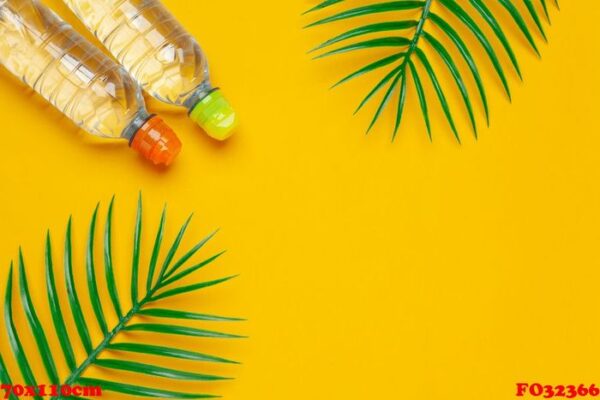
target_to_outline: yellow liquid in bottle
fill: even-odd
[[[205,96],[210,89],[208,70],[206,59],[195,39],[189,35],[173,17],[157,0],[65,0],[65,2],[150,95],[166,103],[191,108],[200,97]]]
[[[0,63],[16,76],[21,79],[81,127],[90,133],[102,137],[128,139],[133,133],[130,128],[135,120],[139,122],[148,117],[139,88],[123,69],[97,49],[56,16],[53,12],[35,0],[0,0]]]

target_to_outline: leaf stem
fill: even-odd
[[[417,47],[420,39],[423,33],[424,25],[428,18],[429,18],[430,10],[433,0],[427,0],[423,7],[423,10],[420,17],[416,27],[415,32],[412,39],[408,49],[405,54],[403,62],[401,66],[400,74],[404,74],[409,61],[410,57]]]
[[[414,34],[408,45],[408,48],[403,55],[403,59],[399,66],[393,69],[380,84],[381,86],[390,79],[394,78],[375,115],[367,131],[367,133],[371,130],[388,101],[391,94],[401,77],[404,85],[406,74],[406,69],[410,62],[410,57],[418,48],[418,43],[420,38],[423,34],[424,25],[428,18],[433,0],[426,0],[423,5],[423,9],[420,17],[417,23]],[[377,86],[363,101],[359,106],[355,112],[356,113],[372,95],[373,93],[381,87]],[[395,130],[394,135],[395,137],[396,132]]]
[[[93,350],[83,362],[74,370],[70,374],[63,383],[63,385],[72,385],[80,378],[83,373],[91,364],[95,362],[100,353],[110,344],[112,340],[140,310],[146,303],[152,301],[152,297],[157,290],[160,289],[162,282],[157,282],[151,290],[147,292],[146,296],[135,304],[133,306],[127,314],[120,318],[117,324]],[[59,395],[58,397],[54,397],[51,399],[63,399],[63,396]]]

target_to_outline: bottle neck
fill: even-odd
[[[184,105],[187,109],[189,114],[198,103],[212,92],[218,89],[212,86],[211,82],[207,79],[198,86],[194,90],[190,96],[184,101]]]
[[[152,116],[152,115],[148,113],[146,109],[142,107],[136,114],[133,119],[122,132],[121,135],[122,138],[127,140],[130,142],[132,141],[135,135],[139,130]]]

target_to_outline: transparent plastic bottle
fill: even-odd
[[[161,101],[172,105],[185,107],[188,111],[190,118],[200,125],[213,138],[223,140],[230,136],[237,125],[237,119],[234,111],[221,92],[210,84],[207,60],[195,39],[190,35],[183,28],[158,0],[63,0],[73,11],[150,95]]]
[[[155,164],[169,164],[179,152],[181,144],[175,134],[159,117],[148,114],[138,85],[122,67],[101,52],[49,9],[35,0],[0,0],[0,63],[90,134],[104,138],[128,140],[131,146]]]

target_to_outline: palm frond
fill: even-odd
[[[33,366],[41,364],[51,383],[55,385],[80,385],[98,387],[102,390],[140,397],[157,398],[212,398],[217,396],[205,393],[188,393],[141,386],[133,382],[120,382],[98,379],[89,375],[88,368],[92,366],[105,370],[128,371],[136,374],[178,380],[209,382],[231,379],[223,376],[170,368],[153,363],[132,361],[126,355],[136,353],[165,358],[224,364],[238,364],[229,359],[176,347],[139,343],[116,342],[124,331],[141,331],[169,335],[223,339],[240,338],[244,336],[195,327],[173,324],[164,320],[181,320],[189,322],[230,322],[242,319],[157,307],[160,300],[216,286],[235,277],[231,276],[187,285],[178,285],[181,279],[212,263],[224,253],[220,252],[185,268],[188,261],[214,236],[214,232],[205,237],[173,263],[191,219],[186,219],[161,264],[159,258],[166,226],[166,207],[163,211],[152,249],[144,293],[138,293],[142,227],[142,203],[141,195],[138,201],[133,244],[131,292],[132,306],[128,311],[123,311],[115,279],[115,269],[112,252],[112,221],[114,197],[108,208],[103,240],[104,272],[107,296],[101,292],[96,278],[95,235],[99,209],[97,204],[91,217],[86,245],[85,265],[87,290],[94,317],[88,317],[84,314],[73,272],[72,221],[69,217],[66,230],[63,263],[65,271],[66,294],[78,337],[85,350],[85,358],[79,359],[75,356],[73,339],[69,335],[59,298],[64,295],[57,290],[50,233],[45,236],[45,263],[47,298],[54,328],[44,326],[31,296],[23,253],[19,248],[18,261],[18,292],[25,319],[35,341],[37,352],[28,354],[22,343],[23,332],[15,322],[13,302],[13,263],[10,264],[5,295],[4,312],[5,325],[11,351],[19,370],[18,374],[7,369],[4,356],[0,355],[0,378],[4,384],[10,383],[12,378],[31,386],[37,386],[48,382],[36,377]],[[52,350],[49,344],[49,335],[54,335],[58,340],[69,373],[62,377],[56,365],[58,352]],[[93,342],[90,324],[96,323],[103,337],[98,344]],[[113,312],[118,321],[115,326],[109,326],[107,312]],[[133,324],[132,317],[143,316],[146,322]],[[34,398],[42,399],[38,392]],[[12,393],[9,398],[16,398]]]
[[[438,100],[442,111],[457,141],[460,139],[446,89],[439,77],[442,64],[450,76],[461,99],[474,135],[477,137],[476,113],[473,98],[478,97],[487,124],[489,125],[489,105],[483,77],[480,71],[482,62],[490,62],[496,75],[510,100],[511,94],[505,68],[511,68],[521,80],[522,75],[519,61],[511,43],[516,35],[521,35],[532,50],[539,55],[536,35],[547,41],[542,14],[550,24],[550,11],[546,0],[466,0],[459,2],[452,0],[384,0],[360,6],[361,0],[325,0],[312,8],[304,14],[321,13],[325,15],[305,27],[316,27],[349,20],[358,21],[365,17],[371,17],[369,23],[359,23],[313,48],[310,52],[319,52],[315,59],[378,48],[390,48],[389,52],[351,73],[336,83],[334,87],[354,79],[388,69],[360,103],[356,111],[360,110],[379,92],[384,91],[367,131],[371,130],[393,98],[393,94],[397,91],[396,116],[392,137],[394,139],[400,126],[405,105],[409,82],[408,75],[412,75],[412,86],[417,96],[428,134],[431,140],[431,131],[426,82],[420,75],[425,74]],[[482,56],[476,57],[478,53],[471,42],[477,43],[483,51]],[[501,61],[500,51],[504,54],[508,62]],[[373,22],[375,17],[383,20]],[[558,0],[553,3],[558,9]],[[474,86],[476,95],[471,94]]]

